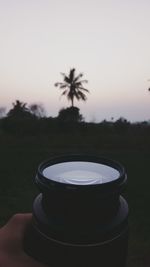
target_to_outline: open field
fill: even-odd
[[[141,135],[135,137],[131,137],[124,135],[113,136],[109,135],[87,134],[75,132],[76,133],[54,133],[46,135],[17,137],[18,136],[0,134],[0,224],[3,225],[14,213],[23,212],[28,212],[32,210],[32,203],[35,196],[38,192],[33,182],[37,167],[39,163],[53,155],[56,155],[60,153],[73,152],[97,153],[103,156],[117,160],[125,166],[128,176],[128,185],[125,194],[129,204],[130,210],[129,222],[130,226],[129,253],[128,260],[128,267],[146,267],[150,266],[150,195],[150,177],[149,173],[150,159],[150,137]]]

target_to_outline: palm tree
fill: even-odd
[[[75,68],[72,69],[71,68],[68,77],[65,73],[61,73],[63,77],[64,82],[59,82],[55,83],[56,88],[58,85],[59,87],[59,88],[64,90],[61,95],[66,95],[69,101],[71,101],[71,107],[74,107],[74,98],[78,99],[76,100],[81,100],[85,101],[87,98],[85,94],[85,92],[89,92],[89,90],[84,88],[82,84],[89,82],[86,80],[79,79],[83,77],[83,75],[81,72],[79,75],[75,76]]]

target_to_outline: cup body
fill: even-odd
[[[29,255],[42,262],[55,267],[62,265],[67,267],[72,266],[80,266],[84,267],[90,266],[95,267],[99,266],[108,267],[112,266],[117,267],[125,267],[126,263],[128,243],[128,206],[126,200],[120,195],[126,184],[127,178],[124,168],[120,164],[113,161],[99,157],[83,155],[68,155],[51,159],[41,164],[39,167],[35,180],[41,192],[35,199],[33,205],[33,218],[32,223],[27,230],[24,243],[25,250]],[[101,164],[107,167],[110,167],[118,171],[118,175],[115,179],[102,183],[86,184],[80,184],[80,181],[75,184],[71,183],[58,182],[50,177],[45,177],[43,173],[45,169],[55,165],[57,170],[57,164],[68,162],[84,162]]]

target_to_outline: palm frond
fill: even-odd
[[[80,87],[79,86],[83,87],[82,84],[84,82],[79,81],[79,82],[74,83],[76,87]]]
[[[61,96],[62,96],[67,94],[67,90],[66,90],[62,92]]]
[[[81,80],[80,83],[88,83],[88,80]]]
[[[80,97],[77,91],[75,91],[74,93],[74,97],[75,96],[77,100],[80,100]]]
[[[70,79],[66,74],[61,72],[62,77],[63,75],[63,80],[68,83],[70,83]]]
[[[83,74],[81,72],[74,80],[74,82],[78,81],[82,76],[83,78]]]
[[[69,86],[66,84],[62,84],[61,86],[60,84],[60,89],[63,89]]]
[[[64,81],[69,84],[70,84],[70,78],[66,76],[64,76]]]
[[[84,101],[86,101],[87,98],[85,94],[80,91],[78,91],[79,98],[83,100]]]
[[[59,86],[61,83],[58,82],[54,84],[55,87]]]
[[[81,90],[86,91],[84,92],[89,92],[89,90],[83,87],[79,86],[78,88]]]

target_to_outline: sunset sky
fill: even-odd
[[[63,81],[60,72],[68,73],[71,68],[75,67],[77,73],[84,72],[84,78],[89,81],[86,87],[90,91],[87,102],[75,102],[75,105],[79,107],[81,112],[87,121],[99,121],[113,117],[115,120],[122,116],[131,121],[141,121],[150,119],[150,93],[147,91],[150,86],[150,42],[150,0],[144,0],[49,0],[0,0],[0,107],[7,107],[8,111],[13,102],[18,99],[29,104],[34,103],[42,103],[45,107],[48,116],[57,116],[59,110],[70,105],[65,97],[60,98],[61,91],[53,85],[56,81]]]

